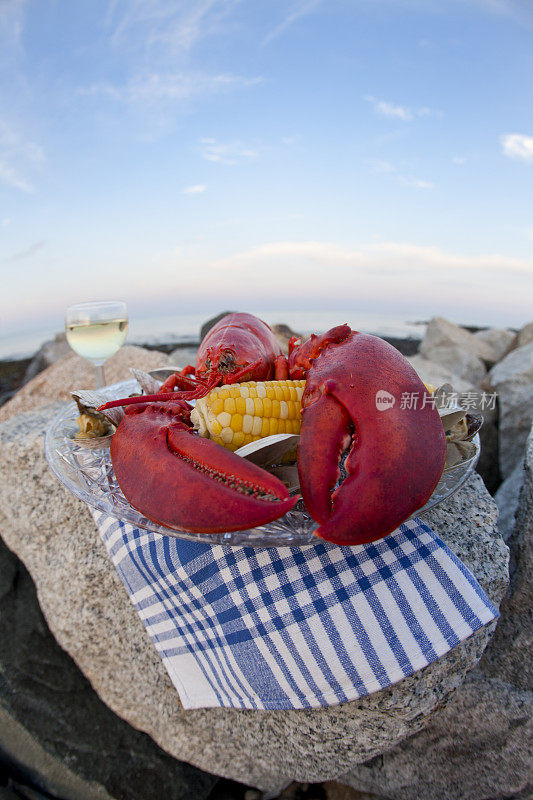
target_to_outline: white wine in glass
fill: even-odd
[[[94,364],[96,371],[96,382],[97,388],[102,388],[105,384],[105,378],[103,364],[111,356],[117,352],[124,343],[128,330],[128,320],[126,304],[120,301],[107,301],[101,302],[83,303],[67,307],[65,322],[66,337],[70,346],[74,351]]]

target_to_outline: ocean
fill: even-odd
[[[290,326],[294,331],[306,335],[325,331],[334,326],[347,322],[353,329],[384,336],[421,339],[425,333],[426,325],[422,322],[410,322],[394,317],[350,311],[309,311],[279,312],[268,310],[262,310],[255,313],[269,324],[284,323]],[[191,314],[177,313],[172,315],[130,316],[127,344],[146,344],[181,343],[189,341],[198,341],[201,327],[209,317],[200,313]],[[51,328],[43,328],[31,331],[9,332],[0,337],[0,359],[4,360],[26,358],[32,356],[44,342],[51,340],[58,331]]]

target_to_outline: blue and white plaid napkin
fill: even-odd
[[[93,510],[100,534],[126,588],[178,692],[184,708],[223,707],[254,709],[297,709],[332,705],[352,700],[391,685],[437,659],[475,631],[499,615],[469,570],[419,519],[406,522],[398,530],[376,543],[352,547],[340,547],[321,541],[307,547],[261,548],[209,545],[151,533]]]

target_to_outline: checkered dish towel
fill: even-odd
[[[432,531],[418,519],[407,522],[379,542],[352,547],[340,547],[320,540],[307,547],[259,548],[211,545],[150,533],[93,509],[102,540],[178,692],[184,708],[223,707],[254,709],[297,709],[332,705],[352,700],[391,685],[437,659],[475,631],[499,615],[470,572]]]

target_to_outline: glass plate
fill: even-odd
[[[252,529],[228,533],[211,534],[187,532],[164,527],[148,519],[130,505],[119,488],[111,463],[109,448],[89,449],[79,445],[72,437],[77,429],[75,421],[79,411],[73,402],[58,414],[47,429],[45,441],[45,456],[50,467],[60,481],[77,497],[89,505],[140,528],[156,533],[200,542],[238,546],[302,546],[316,542],[313,532],[318,526],[310,516],[301,500],[287,515],[273,522]],[[472,440],[477,448],[477,455],[473,460],[445,472],[427,504],[412,516],[418,516],[443,501],[460,488],[474,470],[480,453],[479,434]],[[140,390],[135,380],[129,380],[106,387],[103,391],[111,399],[118,399]]]

